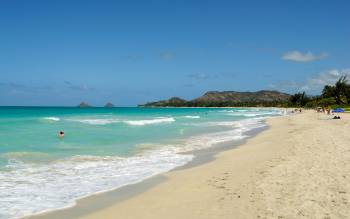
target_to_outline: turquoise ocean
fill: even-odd
[[[17,218],[50,210],[73,206],[76,199],[123,186],[136,183],[153,176],[170,170],[189,162],[195,157],[195,151],[216,146],[221,143],[237,141],[248,137],[246,132],[266,126],[263,120],[268,117],[284,115],[284,111],[277,109],[238,108],[90,108],[85,109],[64,107],[0,107],[0,218]],[[64,139],[58,137],[59,131],[65,131]]]

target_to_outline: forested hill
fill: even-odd
[[[209,107],[240,106],[283,106],[289,99],[291,95],[284,93],[276,91],[262,90],[263,91],[251,92],[222,91],[213,91],[207,92],[202,96],[192,100],[188,101],[177,97],[173,97],[169,99],[155,102],[151,102],[138,106],[145,107]]]

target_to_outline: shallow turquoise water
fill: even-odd
[[[193,155],[180,153],[214,146],[222,142],[238,140],[246,137],[244,132],[263,126],[262,118],[279,115],[284,113],[277,109],[215,108],[88,108],[84,109],[76,108],[50,107],[0,107],[0,218],[14,218],[39,212],[49,209],[65,207],[74,204],[74,200],[94,193],[119,187],[128,184],[137,182],[149,177],[185,164],[192,159]],[[57,135],[60,130],[65,131],[65,136],[62,140]]]

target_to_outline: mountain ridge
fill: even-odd
[[[177,97],[173,97],[167,100],[163,100],[154,102],[150,102],[138,106],[143,107],[209,107],[238,106],[279,106],[287,102],[291,95],[281,92],[274,90],[261,90],[259,91],[252,92],[246,91],[247,92],[231,91],[209,91],[205,93],[201,96],[197,98],[188,101],[184,99]]]

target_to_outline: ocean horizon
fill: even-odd
[[[268,108],[149,108],[127,107],[106,108],[100,107],[87,108],[67,107],[0,107],[0,218],[17,218],[50,210],[73,206],[77,199],[142,181],[155,175],[163,173],[188,163],[194,158],[194,151],[214,147],[221,143],[227,143],[241,140],[247,137],[247,132],[258,128],[265,127],[264,118],[283,115],[284,111],[280,109]],[[65,138],[57,137],[60,130],[65,132]]]

